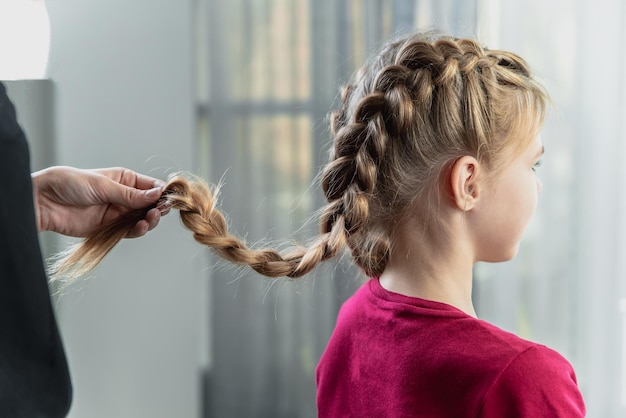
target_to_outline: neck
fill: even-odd
[[[440,240],[428,239],[428,235],[438,234],[416,233],[416,228],[408,227],[398,232],[397,240],[395,244],[389,261],[380,279],[381,286],[392,292],[448,304],[455,307],[472,316],[477,317],[472,302],[472,270],[474,263],[474,255],[463,239],[454,239]]]

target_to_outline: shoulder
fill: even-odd
[[[360,285],[358,289],[342,303],[338,313],[338,320],[355,315],[359,314],[370,304],[368,302],[371,296],[370,285],[369,281]]]
[[[527,382],[535,384],[539,382],[553,382],[557,380],[564,381],[571,381],[574,385],[577,383],[575,374],[573,369],[569,362],[557,352],[549,348],[539,344],[533,344],[513,358],[501,372],[497,383],[501,385],[507,385]],[[553,387],[547,387],[547,389],[556,389]]]
[[[483,418],[507,416],[545,416],[548,411],[551,417],[585,417],[585,406],[577,382],[573,368],[565,358],[555,351],[539,344],[528,343],[527,348],[512,357],[498,375],[487,392],[479,416]]]

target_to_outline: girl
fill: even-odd
[[[179,209],[184,225],[194,232],[194,238],[232,262],[246,264],[263,275],[300,277],[348,247],[354,260],[371,279],[342,307],[335,330],[317,368],[319,417],[584,417],[585,407],[571,366],[562,356],[544,346],[524,340],[476,318],[471,298],[472,267],[477,261],[498,262],[514,258],[523,232],[535,208],[541,185],[533,172],[544,150],[539,135],[548,99],[542,87],[533,79],[525,61],[513,53],[484,49],[476,41],[429,34],[412,35],[390,42],[354,76],[343,90],[341,107],[332,114],[333,151],[321,177],[327,203],[321,216],[321,235],[309,245],[283,254],[270,249],[253,250],[228,233],[223,215],[215,209],[215,197],[202,182],[178,176],[169,180],[160,205]],[[137,220],[130,215],[124,224],[115,224],[89,239],[59,267],[61,275],[91,269]]]

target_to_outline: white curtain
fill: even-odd
[[[319,191],[309,188],[319,167],[325,162],[328,137],[325,119],[340,86],[373,48],[399,30],[440,28],[459,36],[475,36],[489,47],[511,50],[526,58],[544,83],[555,102],[543,133],[546,152],[539,175],[544,184],[538,211],[524,239],[518,258],[506,264],[476,266],[475,299],[479,316],[506,329],[558,350],[574,364],[591,418],[616,418],[626,416],[626,249],[624,244],[626,201],[624,157],[626,75],[624,19],[625,7],[621,0],[529,0],[521,3],[502,0],[452,1],[430,0],[203,0],[198,2],[198,108],[199,160],[210,180],[224,178],[222,208],[229,213],[233,229],[248,236],[249,241],[284,238],[307,239],[316,228],[298,228],[321,202]],[[205,416],[315,417],[313,369],[332,329],[338,306],[359,284],[352,269],[327,267],[298,284],[273,284],[254,275],[221,268],[212,269],[209,361],[205,382]]]
[[[546,153],[539,175],[544,185],[537,214],[525,238],[519,255],[515,261],[500,265],[482,265],[477,268],[476,296],[481,317],[526,337],[549,345],[562,353],[574,364],[588,408],[588,417],[626,417],[625,350],[626,304],[625,192],[626,48],[625,16],[626,6],[621,0],[525,1],[484,0],[478,3],[478,35],[489,47],[513,50],[526,58],[543,81],[554,101],[554,107],[543,132]]]

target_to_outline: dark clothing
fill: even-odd
[[[0,200],[0,417],[65,417],[69,409],[72,392],[69,373],[52,306],[38,238],[34,207],[28,146],[23,132],[17,123],[15,109],[7,97],[5,88],[0,82],[0,180],[3,185]]]

